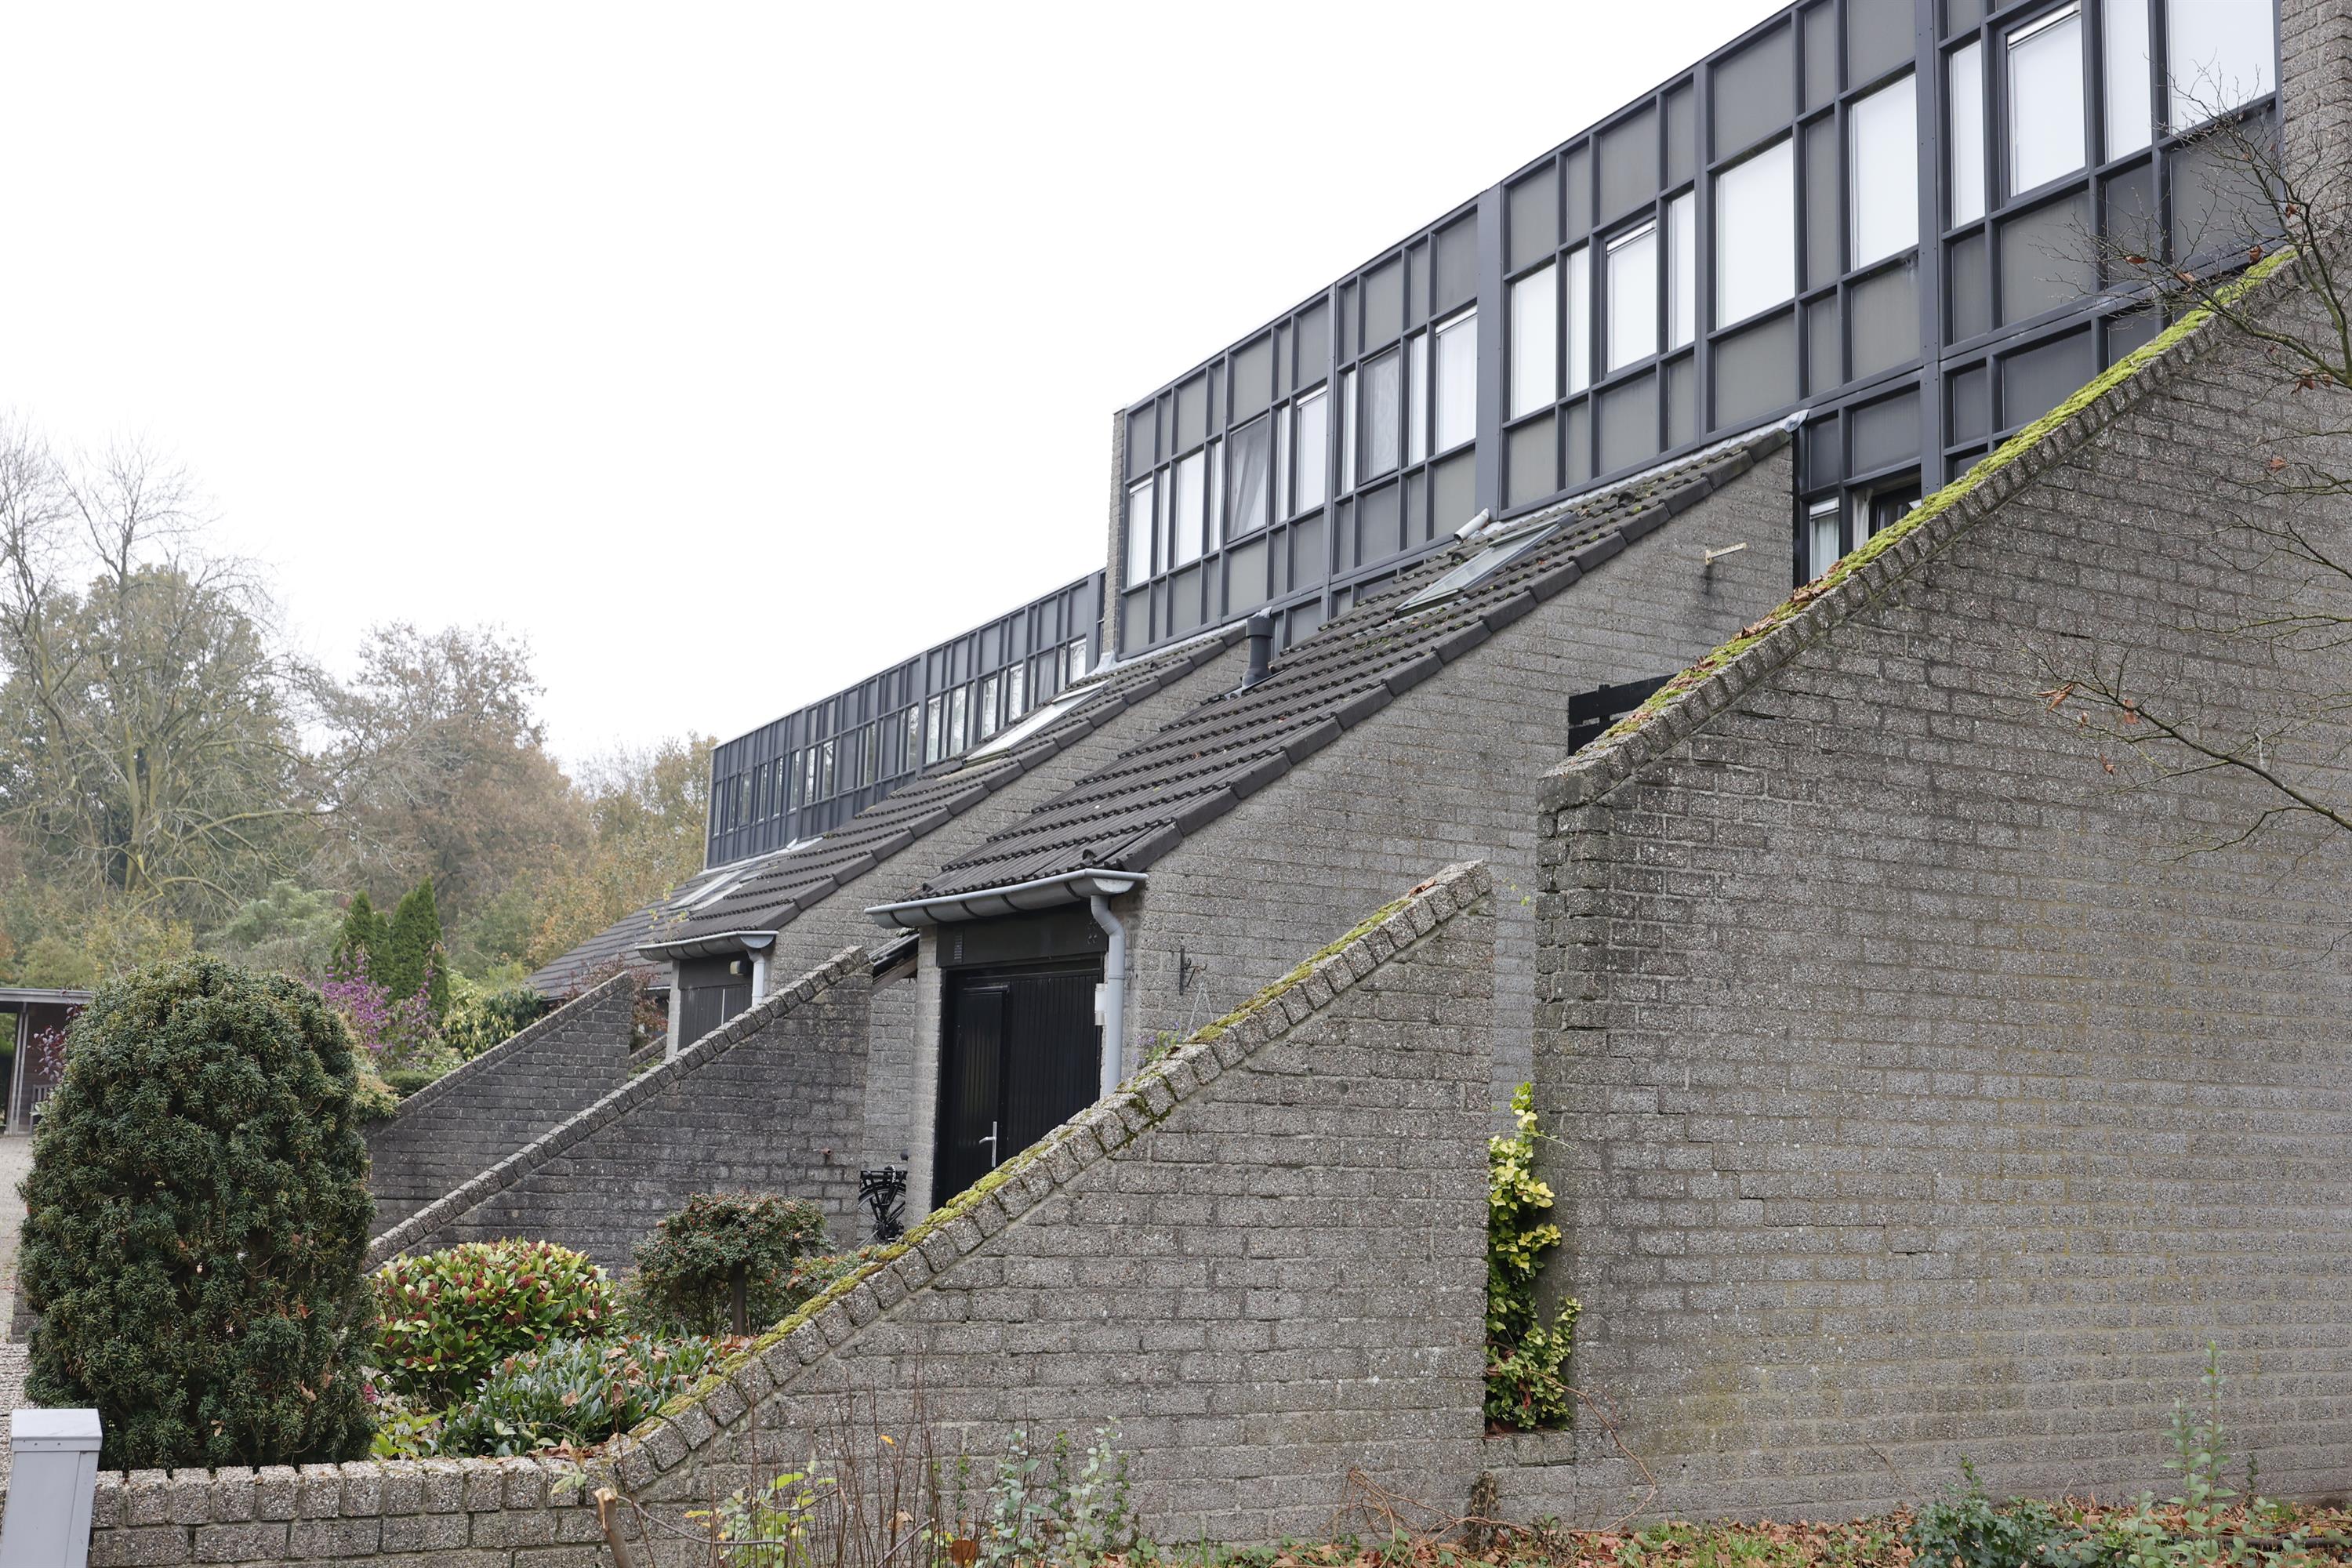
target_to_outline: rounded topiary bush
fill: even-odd
[[[104,1424],[102,1463],[110,1468],[256,1465],[360,1458],[369,1445],[359,1366],[367,1350],[370,1300],[362,1267],[373,1212],[358,1121],[356,1065],[347,1028],[313,992],[285,977],[262,977],[211,958],[195,958],[107,983],[73,1026],[61,1083],[45,1110],[27,1181],[19,1286],[42,1320],[32,1342],[28,1394],[37,1405],[95,1406]]]
[[[384,1382],[402,1396],[437,1404],[469,1393],[490,1370],[509,1357],[560,1340],[596,1338],[614,1328],[615,1315],[610,1282],[586,1255],[551,1243],[509,1238],[394,1258],[373,1277],[379,1318],[374,1366]]]
[[[795,1262],[824,1251],[827,1233],[822,1210],[814,1204],[766,1194],[702,1194],[690,1196],[684,1207],[666,1217],[635,1253],[637,1270],[631,1283],[633,1310],[650,1323],[698,1334],[723,1333],[730,1323],[733,1285],[739,1271],[743,1278],[750,1327],[755,1331],[787,1315],[798,1302],[790,1294]]]

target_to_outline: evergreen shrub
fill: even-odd
[[[778,1321],[808,1297],[792,1295],[795,1263],[824,1252],[828,1239],[822,1212],[814,1204],[767,1194],[700,1193],[667,1218],[636,1251],[636,1273],[631,1285],[632,1310],[646,1325],[706,1335],[726,1331],[731,1318],[732,1282],[739,1269],[744,1276],[750,1321],[756,1330]]]
[[[344,1024],[308,987],[204,956],[131,974],[105,984],[74,1024],[61,1083],[45,1109],[26,1183],[20,1288],[42,1320],[32,1343],[27,1390],[35,1405],[96,1407],[105,1427],[100,1463],[109,1468],[262,1465],[359,1458],[369,1445],[361,1380],[371,1303],[362,1266],[373,1220],[353,1049]]]
[[[509,1238],[393,1258],[373,1275],[378,1326],[374,1368],[384,1384],[403,1397],[440,1405],[469,1393],[492,1368],[509,1356],[564,1339],[593,1337],[609,1331],[615,1321],[612,1289],[604,1272],[583,1254],[551,1243]]]

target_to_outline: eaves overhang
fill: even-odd
[[[866,913],[885,929],[915,929],[988,919],[1084,901],[1094,897],[1116,897],[1143,886],[1147,879],[1143,873],[1088,868],[1034,880],[972,890],[968,892],[868,907]]]
[[[648,942],[634,950],[646,958],[671,961],[730,953],[763,952],[774,943],[778,932],[772,929],[748,929],[704,934],[666,942]]]

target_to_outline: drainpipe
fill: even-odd
[[[1100,1095],[1108,1098],[1125,1079],[1123,1064],[1125,978],[1128,931],[1104,895],[1090,895],[1087,902],[1095,922],[1108,936],[1104,983],[1099,994],[1097,1010],[1102,1030]]]
[[[774,939],[772,933],[763,939],[746,937],[743,941],[751,956],[751,1003],[754,1007],[767,997],[771,959]]]

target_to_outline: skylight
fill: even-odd
[[[1036,734],[1066,714],[1090,700],[1103,689],[1100,683],[1082,689],[1064,694],[964,754],[963,760],[968,763],[1004,752]]]
[[[1405,601],[1399,613],[1408,613],[1458,595],[1555,535],[1560,526],[1556,522],[1516,538],[1496,543],[1466,560]]]

